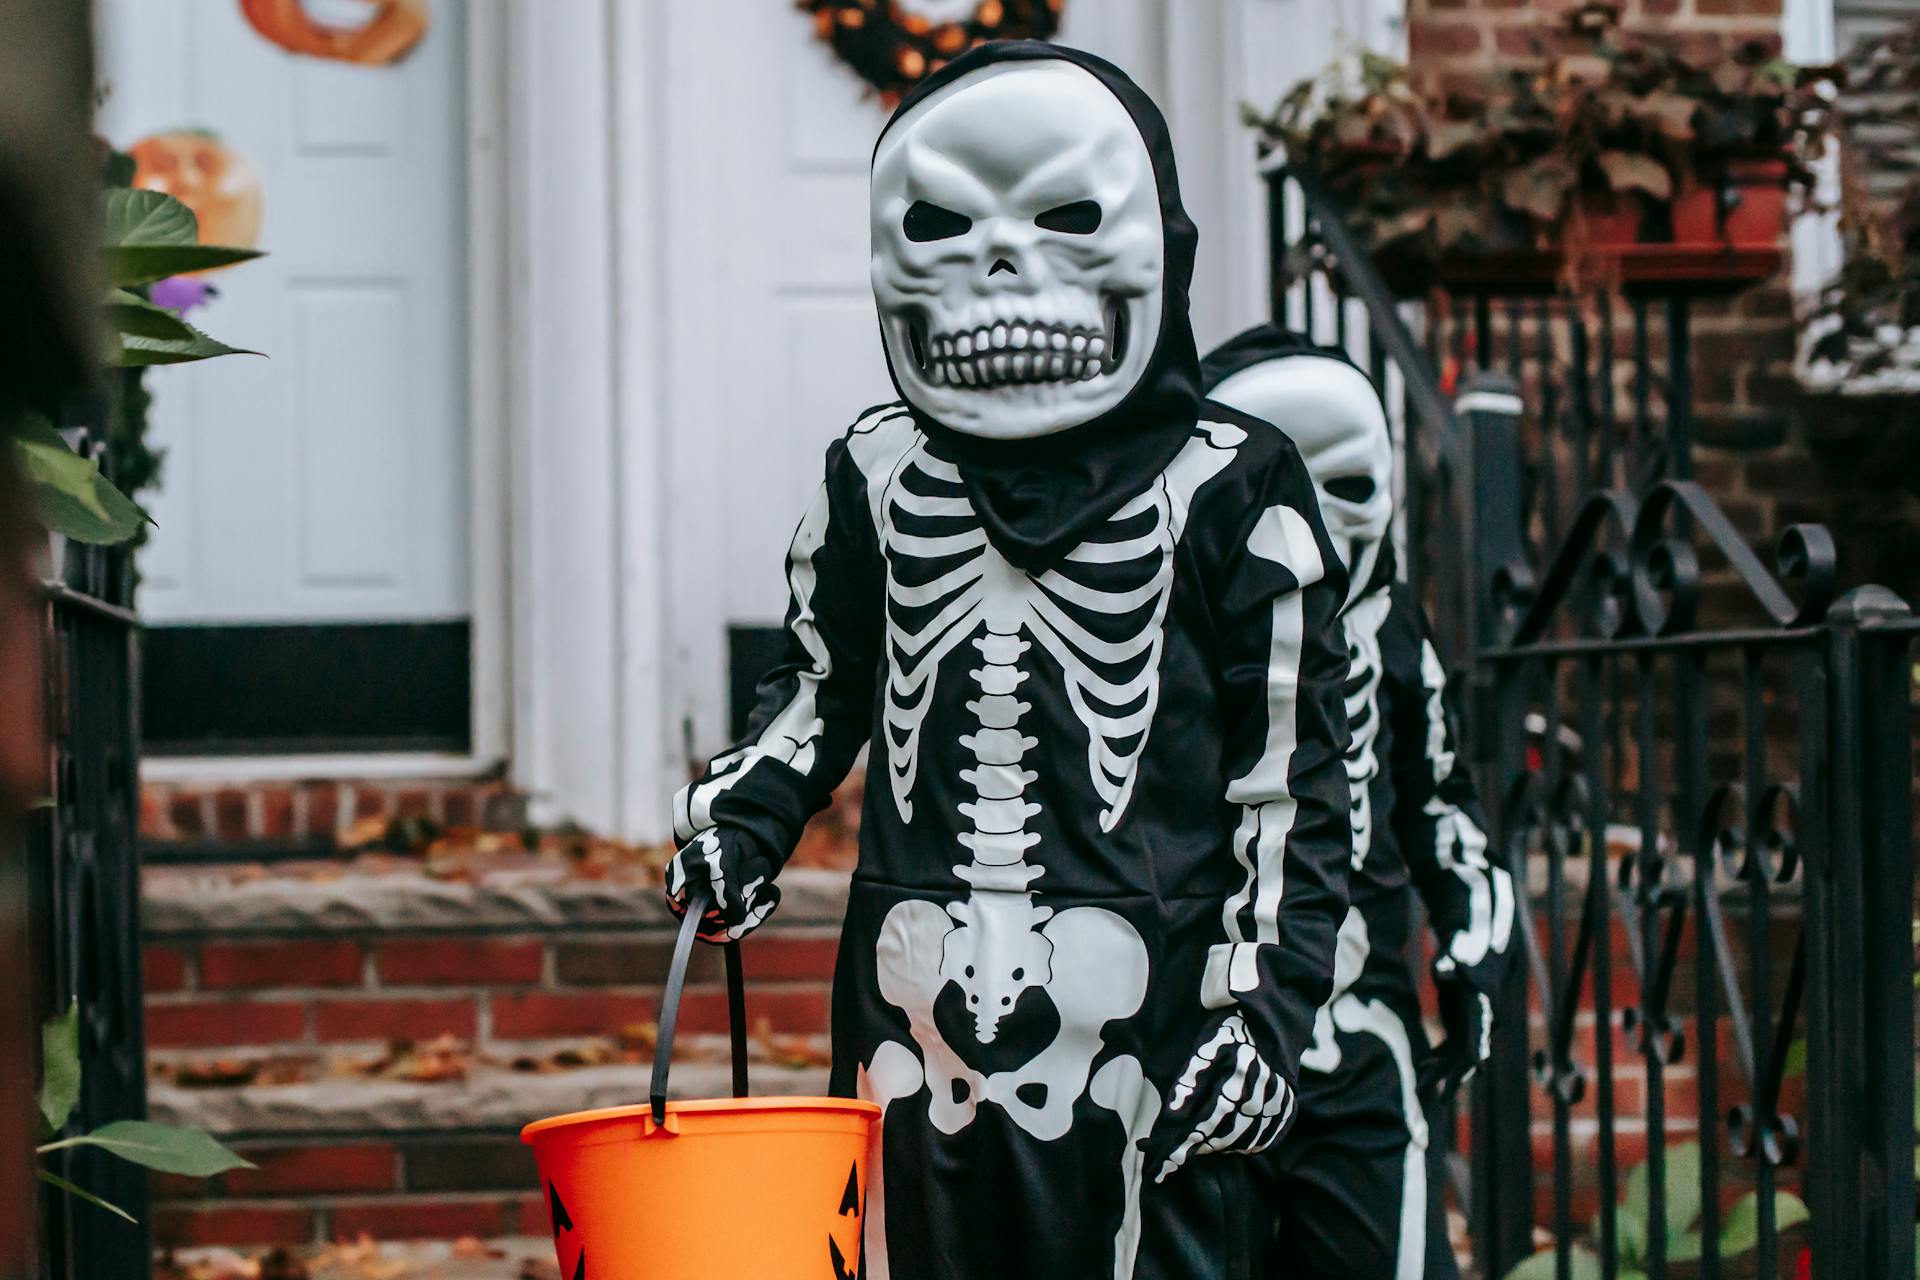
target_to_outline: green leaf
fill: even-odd
[[[181,202],[160,192],[117,188],[107,192],[104,228],[111,282],[122,287],[148,283],[171,276],[249,260],[261,256],[256,250],[198,244],[198,225],[190,209]]]
[[[125,1210],[82,1188],[68,1180],[45,1169],[37,1169],[36,1173],[40,1180],[80,1199],[95,1205],[116,1215],[130,1223],[137,1224],[137,1220]]]
[[[1808,1042],[1804,1036],[1789,1043],[1784,1063],[1784,1074],[1788,1077],[1803,1075],[1807,1072]],[[1916,1081],[1916,1121],[1920,1123],[1920,1081]]]
[[[1665,1221],[1669,1243],[1669,1257],[1675,1240],[1689,1233],[1696,1224],[1701,1212],[1700,1183],[1701,1152],[1697,1143],[1684,1143],[1668,1148],[1664,1154],[1663,1182]]]
[[[1728,1211],[1720,1236],[1720,1250],[1723,1256],[1733,1256],[1753,1250],[1759,1241],[1758,1192],[1749,1192],[1733,1204]],[[1776,1231],[1781,1232],[1798,1223],[1807,1220],[1809,1213],[1804,1201],[1790,1192],[1775,1191],[1773,1205]]]
[[[110,355],[109,363],[122,367],[145,366],[191,362],[233,354],[261,354],[227,346],[187,323],[179,321],[185,333],[178,338],[141,336],[122,333],[118,350]]]
[[[1507,1273],[1505,1280],[1556,1280],[1556,1253],[1550,1250],[1528,1257]],[[1576,1245],[1570,1252],[1571,1274],[1573,1280],[1600,1280],[1602,1270],[1598,1256]]]
[[[102,475],[94,461],[76,454],[50,424],[30,417],[15,442],[16,454],[39,518],[49,529],[76,541],[93,544],[114,544],[130,540],[147,520],[145,513]]]
[[[134,1164],[164,1172],[205,1178],[230,1169],[256,1167],[204,1132],[136,1120],[112,1122],[90,1133],[44,1145],[38,1150],[45,1152],[72,1147],[89,1146],[102,1148]]]
[[[65,1126],[79,1098],[81,1086],[81,1066],[79,1056],[79,1010],[75,1000],[64,1013],[48,1020],[42,1029],[42,1080],[38,1100],[44,1133],[50,1137]]]
[[[109,248],[194,245],[199,242],[197,218],[186,204],[163,192],[131,188],[115,188],[106,193],[103,235]]]
[[[174,312],[159,306],[125,289],[114,289],[109,292],[105,302],[106,317],[118,333],[153,338],[187,338],[195,331]]]
[[[133,246],[109,248],[108,253],[108,271],[113,283],[120,286],[130,286],[150,283],[176,275],[189,274],[262,257],[260,251],[222,246],[181,245],[177,246]]]

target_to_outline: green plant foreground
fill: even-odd
[[[248,353],[215,340],[169,310],[153,304],[143,291],[153,283],[168,277],[241,262],[260,256],[256,250],[199,244],[196,216],[183,203],[163,193],[115,186],[106,191],[103,222],[105,259],[110,286],[100,305],[107,339],[100,362],[109,368],[134,369]],[[42,523],[53,532],[83,543],[115,544],[134,539],[148,519],[144,511],[106,478],[93,458],[75,453],[48,418],[30,415],[20,427],[15,439],[16,460]]]
[[[1667,1149],[1662,1183],[1667,1224],[1665,1259],[1670,1262],[1697,1261],[1702,1255],[1700,1181],[1700,1148],[1691,1142]],[[1633,1170],[1615,1214],[1615,1274],[1618,1280],[1644,1280],[1650,1259],[1651,1175],[1644,1163]],[[1731,1205],[1724,1216],[1717,1239],[1720,1258],[1732,1258],[1752,1251],[1759,1243],[1759,1198],[1751,1191]],[[1782,1231],[1808,1219],[1808,1208],[1798,1196],[1786,1191],[1775,1191],[1773,1199],[1775,1230]],[[1555,1280],[1556,1254],[1549,1250],[1526,1259],[1506,1274],[1506,1280]],[[1603,1274],[1600,1255],[1584,1244],[1571,1246],[1572,1280],[1598,1280]],[[1589,1231],[1596,1248],[1600,1233],[1597,1219]]]
[[[65,1128],[80,1097],[82,1075],[79,1051],[79,1012],[77,1004],[47,1023],[42,1032],[43,1075],[38,1101],[43,1142],[35,1149],[39,1158],[73,1148],[96,1147],[144,1168],[185,1176],[208,1177],[230,1169],[255,1167],[205,1132],[135,1120],[114,1121],[86,1133],[62,1138],[56,1136]],[[133,1223],[135,1219],[125,1210],[42,1166],[35,1171],[42,1181]]]

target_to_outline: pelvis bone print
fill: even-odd
[[[1158,701],[1160,662],[1177,545],[1192,494],[1227,463],[1245,434],[1237,427],[1204,422],[1153,487],[1117,512],[1058,567],[1032,577],[1008,563],[987,541],[954,469],[912,441],[896,463],[866,469],[891,477],[873,500],[888,568],[886,742],[892,800],[910,825],[924,734],[955,731],[963,760],[955,889],[965,894],[948,904],[915,899],[894,905],[880,928],[877,962],[882,997],[906,1014],[913,1044],[882,1043],[865,1071],[865,1089],[883,1108],[926,1089],[933,1127],[951,1135],[970,1125],[981,1105],[996,1105],[1029,1136],[1048,1142],[1067,1135],[1082,1097],[1116,1114],[1128,1138],[1123,1170],[1127,1209],[1115,1257],[1130,1261],[1140,1175],[1138,1146],[1159,1112],[1136,1059],[1116,1055],[1098,1069],[1105,1026],[1139,1011],[1148,989],[1147,946],[1124,917],[1098,906],[1046,906],[1046,847],[1033,825],[1042,807],[1028,796],[1038,780],[1034,759],[1071,760],[1069,751],[1036,752],[1024,694],[1035,680],[1057,679],[1086,737],[1086,782],[1098,798],[1101,830],[1112,830],[1125,814]],[[1023,996],[1039,988],[1057,1015],[1057,1030],[1020,1062],[998,1052],[993,1069],[949,1042],[934,1012],[947,988],[958,988],[977,1044],[994,1045]],[[969,648],[967,715],[958,726],[927,722],[945,658]]]

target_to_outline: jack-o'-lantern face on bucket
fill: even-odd
[[[177,130],[145,137],[129,149],[136,165],[134,187],[162,192],[182,202],[193,211],[199,224],[201,243],[253,249],[259,243],[263,214],[263,193],[257,173],[243,156],[224,145],[215,135],[199,131]]]

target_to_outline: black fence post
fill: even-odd
[[[1912,847],[1913,758],[1908,726],[1913,630],[1907,605],[1881,587],[1862,587],[1841,598],[1830,611],[1830,807],[1826,865],[1809,878],[1810,980],[1808,1076],[1812,1124],[1809,1181],[1814,1276],[1821,1278],[1907,1275],[1914,1255],[1913,1001],[1910,917],[1914,890]]]
[[[1525,770],[1524,698],[1514,678],[1498,679],[1502,669],[1478,658],[1480,652],[1503,643],[1506,623],[1498,575],[1523,563],[1521,401],[1515,381],[1504,373],[1482,371],[1468,381],[1454,406],[1469,443],[1470,471],[1463,486],[1468,515],[1471,654],[1467,712],[1472,731],[1469,747],[1478,763],[1494,857],[1509,847],[1501,786]],[[1477,1074],[1471,1093],[1473,1127],[1471,1225],[1483,1275],[1498,1278],[1531,1251],[1532,1198],[1528,1034],[1528,984],[1519,955],[1496,1002],[1496,1028],[1490,1062]],[[1523,911],[1528,910],[1525,859],[1510,868]]]

